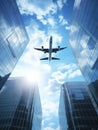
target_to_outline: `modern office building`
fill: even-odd
[[[20,14],[15,0],[0,0],[0,89],[1,89],[7,78],[8,78],[16,64],[19,58],[23,52],[23,51],[27,44],[29,39],[28,38],[26,31],[24,27],[23,20],[22,22],[21,16]]]
[[[59,112],[60,126],[60,130],[97,130],[98,128],[98,117],[94,107],[88,94],[86,84],[85,82],[68,82],[64,84],[63,84],[61,88],[60,100],[59,107]],[[63,101],[63,105],[62,103]]]
[[[4,86],[0,92],[0,130],[41,130],[41,129],[42,111],[40,99],[40,97],[37,85],[34,83],[29,83],[23,78],[14,78],[7,80],[7,81]]]
[[[81,71],[84,76],[84,77],[88,83],[89,89],[90,94],[94,104],[97,105],[96,108],[97,111],[98,109],[98,0],[82,0],[78,1],[75,1],[74,7],[73,10],[73,15],[71,28],[70,37],[70,44],[73,52],[75,56]]]

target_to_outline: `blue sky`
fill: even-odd
[[[25,76],[30,79],[36,80],[38,83],[40,92],[42,107],[43,115],[42,126],[42,130],[60,130],[59,126],[58,115],[59,97],[61,84],[68,81],[75,81],[84,80],[79,69],[77,65],[69,44],[70,40],[69,39],[69,34],[74,32],[76,28],[75,27],[71,25],[72,15],[74,0],[22,0],[17,0],[17,3],[21,14],[30,40],[24,52],[14,70],[11,76]],[[67,49],[61,51],[55,54],[52,55],[59,58],[62,60],[56,61],[51,61],[50,63],[47,61],[41,61],[38,59],[45,57],[46,57],[47,54],[34,50],[34,47],[42,47],[40,46],[48,47],[49,45],[49,38],[52,34],[53,38],[53,47],[63,46],[67,46]],[[78,8],[81,0],[75,0],[75,7]]]

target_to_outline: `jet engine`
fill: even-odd
[[[41,46],[42,50],[44,49],[43,45],[42,48]]]
[[[60,50],[60,46],[58,46],[58,50]]]

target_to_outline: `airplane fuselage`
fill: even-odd
[[[42,60],[50,60],[48,61],[55,60],[59,60],[59,58],[52,57],[52,53],[56,53],[58,51],[65,49],[67,47],[62,47],[61,49],[59,45],[58,48],[52,48],[52,44],[53,40],[51,35],[50,37],[49,44],[49,48],[44,48],[42,45],[42,48],[33,48],[39,51],[43,51],[45,53],[49,53],[49,56],[44,58],[39,59]]]
[[[49,42],[49,62],[52,58],[51,59],[52,56],[52,37],[51,35]]]

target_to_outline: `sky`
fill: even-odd
[[[58,111],[59,107],[60,89],[62,84],[65,82],[72,81],[79,81],[84,80],[78,67],[72,51],[69,43],[70,41],[70,33],[73,33],[75,30],[74,26],[71,25],[72,18],[73,4],[75,8],[78,8],[81,0],[75,0],[75,4],[73,0],[21,0],[17,0],[17,3],[27,32],[29,37],[29,42],[24,52],[16,66],[11,76],[13,77],[20,76],[26,77],[31,80],[37,81],[40,93],[42,108],[43,115],[42,118],[42,130],[60,130],[59,123]],[[40,47],[43,46],[47,48],[49,47],[49,39],[52,34],[53,40],[53,47],[57,47],[59,46],[64,47],[66,46],[68,48],[52,55],[56,57],[61,59],[57,61],[40,61],[40,58],[46,57],[48,55],[34,49],[34,47],[42,48]]]

